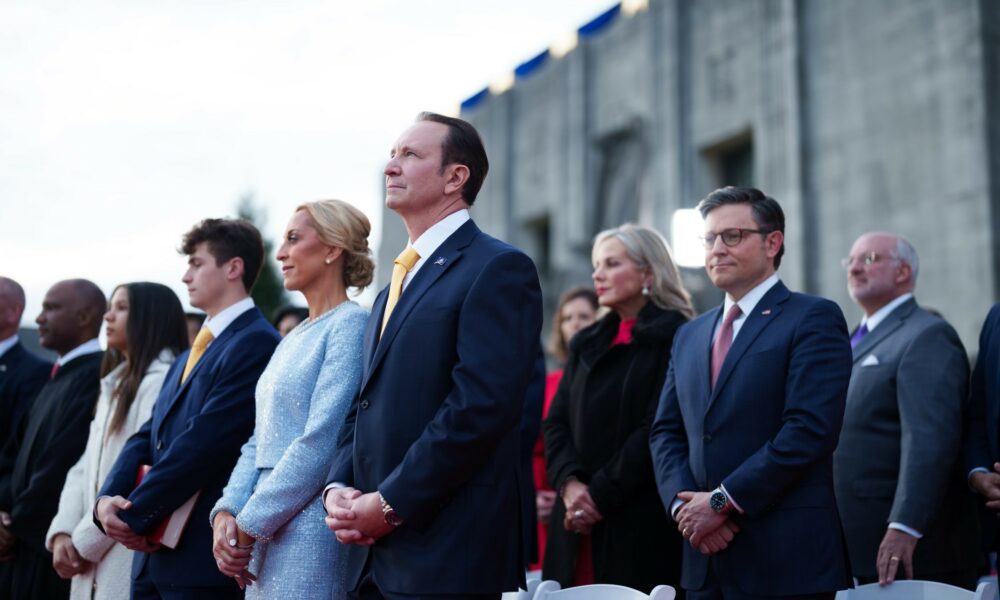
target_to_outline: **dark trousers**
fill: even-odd
[[[167,588],[157,587],[149,577],[147,561],[140,574],[132,583],[131,600],[241,600],[245,597],[243,592],[234,581],[231,586],[219,587],[187,587],[171,586]]]
[[[714,560],[710,560],[705,585],[701,590],[686,590],[688,600],[814,600],[834,600],[836,592],[828,592],[802,595],[769,597],[746,594],[730,581],[720,581],[714,569]]]
[[[493,594],[402,594],[382,591],[377,585],[370,571],[366,565],[366,571],[361,580],[358,589],[348,595],[353,600],[471,600],[499,600],[502,594]]]

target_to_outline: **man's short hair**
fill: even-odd
[[[244,266],[242,282],[247,293],[251,291],[261,271],[264,257],[264,247],[260,232],[254,225],[243,219],[205,219],[184,234],[180,251],[186,255],[193,255],[199,244],[205,243],[208,251],[215,258],[217,267],[236,257],[242,258]]]
[[[777,201],[755,188],[743,188],[731,186],[727,186],[714,191],[700,201],[697,208],[704,219],[714,209],[724,205],[737,204],[748,204],[751,208],[753,218],[758,228],[765,234],[777,231],[784,233],[785,221],[783,212]],[[774,268],[778,268],[785,249],[783,241],[781,247],[774,259]]]
[[[469,176],[462,190],[462,197],[469,206],[473,205],[488,172],[489,166],[487,155],[481,139],[476,129],[469,123],[461,119],[446,116],[430,112],[422,112],[417,117],[417,122],[428,121],[444,124],[448,127],[448,132],[442,143],[442,154],[441,167],[439,173],[443,173],[444,167],[450,164],[460,164],[466,166],[469,170]]]

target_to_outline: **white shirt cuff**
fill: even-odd
[[[336,481],[327,485],[323,490],[321,497],[325,503],[326,496],[329,491],[333,489],[344,488],[349,486],[341,482],[336,482]]]
[[[898,530],[918,539],[922,538],[923,534],[916,530],[901,523],[895,522],[890,522],[887,528]]]
[[[670,513],[672,518],[677,522],[677,516],[676,518],[677,513],[681,506],[685,505],[685,501],[678,498],[675,498],[671,506]]]

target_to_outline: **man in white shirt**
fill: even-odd
[[[831,459],[840,429],[850,368],[850,350],[844,317],[831,301],[788,291],[775,274],[784,250],[784,215],[777,202],[756,189],[726,187],[710,194],[698,205],[705,222],[705,266],[713,285],[726,292],[725,304],[683,325],[675,336],[670,366],[649,440],[661,498],[686,539],[681,582],[690,600],[781,597],[787,598],[832,599],[836,591],[850,585],[833,489]]]
[[[52,554],[45,549],[47,527],[57,512],[59,498],[67,473],[83,452],[88,438],[90,422],[99,391],[102,351],[97,339],[107,302],[100,289],[89,280],[77,279],[58,282],[47,291],[37,321],[41,346],[57,352],[59,357],[42,389],[0,454],[0,558],[13,559],[8,562],[0,562],[0,598],[39,598],[66,597],[69,592],[69,582],[60,579],[52,568]]]
[[[524,552],[520,516],[519,426],[525,394],[539,350],[541,296],[534,264],[524,253],[479,231],[468,214],[489,167],[484,148],[475,128],[461,120],[425,112],[396,142],[385,170],[387,206],[402,217],[411,241],[396,262],[391,284],[378,295],[366,330],[362,389],[349,414],[340,445],[343,451],[331,470],[326,498],[329,525],[341,542],[352,545],[347,568],[347,587],[358,599],[492,599],[523,584]]]
[[[167,374],[150,420],[127,442],[98,495],[94,519],[109,536],[136,552],[132,573],[132,597],[137,599],[170,598],[243,598],[243,592],[234,580],[220,573],[213,556],[209,512],[219,498],[245,442],[254,430],[254,392],[256,384],[280,338],[249,297],[264,260],[263,244],[258,230],[244,220],[206,219],[185,234],[181,251],[188,256],[188,269],[181,280],[187,285],[191,304],[209,315],[191,350],[180,355]],[[160,546],[146,537],[195,493],[200,493],[176,550]],[[141,464],[153,466],[138,485],[134,485]]]
[[[878,581],[886,585],[898,577],[938,581],[974,590],[977,578],[978,542],[974,503],[959,462],[965,401],[968,391],[969,367],[966,352],[956,332],[947,322],[919,307],[913,295],[919,267],[916,251],[906,239],[890,233],[870,232],[858,237],[843,264],[847,271],[848,292],[864,314],[852,337],[854,361],[840,443],[833,460],[837,499],[846,537],[853,574],[862,584]]]

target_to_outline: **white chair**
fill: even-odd
[[[914,580],[898,580],[887,586],[881,586],[877,583],[867,584],[851,589],[839,591],[835,600],[997,600],[997,589],[994,583],[988,582],[981,582],[974,592],[961,588],[937,582]]]
[[[501,595],[501,600],[532,600],[535,591],[541,583],[540,579],[536,578],[531,578],[531,572],[529,572],[527,582],[527,590],[519,590],[516,592],[506,592]]]
[[[543,581],[536,590],[531,600],[675,600],[676,590],[669,585],[662,585],[655,587],[649,595],[627,587],[609,584],[595,584],[573,587],[563,590],[557,581]]]

